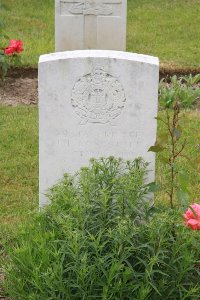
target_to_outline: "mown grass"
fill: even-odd
[[[199,0],[170,0],[166,1],[154,0],[128,0],[127,50],[129,51],[147,54],[157,56],[160,58],[162,65],[169,69],[178,68],[200,68],[200,41],[199,37],[200,33],[200,9]],[[1,17],[5,23],[6,32],[12,39],[23,39],[26,50],[22,56],[22,62],[24,66],[37,66],[38,59],[39,55],[54,51],[54,0],[1,0]]]
[[[12,39],[21,39],[24,43],[24,52],[22,55],[22,64],[25,66],[37,66],[39,55],[46,53],[53,52],[54,50],[54,0],[1,0],[3,7],[1,10],[1,14],[0,19],[2,19],[5,24],[5,31],[8,36]]]
[[[6,107],[0,106],[0,245],[2,240],[9,240],[17,231],[18,226],[30,218],[31,212],[38,208],[38,109],[35,107],[20,106],[14,107]],[[200,157],[200,111],[187,110],[182,115],[182,120],[183,134],[188,140],[186,155],[193,158]],[[182,160],[179,166],[188,170],[189,178],[189,189],[191,193],[191,202],[195,201],[199,203],[200,199],[200,165],[196,165],[196,168],[190,165],[187,160]],[[157,160],[157,169],[156,167],[157,180],[161,182],[166,182],[167,180],[165,167]],[[157,196],[156,201],[165,201],[167,204],[167,199],[164,193],[160,192]],[[161,134],[164,130],[162,123],[158,122],[158,134]],[[160,117],[164,116],[164,112],[159,112]]]
[[[37,109],[31,107],[20,106],[16,107],[0,107],[0,238],[9,239],[10,235],[14,234],[16,227],[27,219],[29,212],[31,212],[37,207],[38,201],[38,140],[37,117]]]
[[[200,41],[198,37],[200,33],[200,29],[198,24],[200,21],[200,6],[199,0],[170,0],[166,1],[154,0],[128,0],[128,22],[127,47],[129,51],[140,52],[146,54],[154,55],[159,57],[163,65],[169,68],[186,67],[200,67],[200,53],[198,50],[200,47]]]

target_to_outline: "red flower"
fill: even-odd
[[[4,49],[4,54],[7,55],[12,55],[16,53],[19,53],[23,51],[23,42],[20,40],[10,40],[10,44]]]
[[[184,215],[186,223],[187,226],[194,230],[200,230],[200,205],[198,204],[194,204],[190,206],[192,207],[190,208],[186,211]]]
[[[4,50],[4,54],[7,55],[11,55],[15,53],[15,49],[10,47],[6,47]]]

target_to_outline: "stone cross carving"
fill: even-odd
[[[97,30],[98,22],[97,20],[98,16],[105,16],[112,15],[114,12],[112,4],[120,4],[122,0],[103,0],[105,1],[97,0],[86,0],[82,1],[76,0],[61,0],[61,14],[65,12],[69,3],[70,5],[69,10],[67,11],[73,15],[84,15],[84,44],[86,49],[91,49],[96,48],[95,46],[97,43]]]
[[[55,32],[56,40],[56,51],[86,49],[102,49],[125,50],[126,38],[126,0],[56,0],[56,28]]]

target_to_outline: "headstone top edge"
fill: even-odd
[[[51,62],[75,58],[107,58],[130,60],[153,65],[159,66],[159,61],[158,57],[140,54],[129,52],[118,51],[108,50],[75,50],[73,51],[68,51],[58,52],[47,54],[41,55],[39,58],[39,64],[41,64],[47,62]]]

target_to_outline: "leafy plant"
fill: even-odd
[[[24,229],[9,252],[10,261],[7,266],[5,287],[13,300],[56,300],[73,299],[80,300],[84,299],[121,300],[136,299],[140,300],[169,299],[199,299],[199,253],[200,239],[196,232],[190,232],[185,226],[181,226],[179,213],[175,210],[165,212],[161,209],[150,219],[148,214],[150,207],[149,202],[145,201],[149,188],[144,183],[148,165],[140,159],[133,161],[126,162],[111,157],[110,159],[92,160],[89,168],[83,168],[76,177],[66,175],[62,181],[51,189],[50,197],[52,204],[35,217],[34,222]]]
[[[189,76],[185,76],[181,77],[181,81],[186,84],[187,87],[192,87],[200,82],[200,74],[198,74],[194,76],[193,76],[190,74]]]
[[[200,98],[200,87],[198,84],[200,81],[200,74],[195,75],[197,76],[193,76],[191,75],[178,78],[176,75],[170,77],[169,82],[165,79],[161,80],[159,88],[159,98],[161,106],[165,108],[172,108],[177,98],[179,100],[181,108],[192,108],[196,103],[197,105]]]
[[[181,104],[178,98],[173,103],[172,109],[166,108],[163,113],[165,117],[161,118],[157,118],[158,121],[163,123],[166,129],[164,133],[157,138],[155,145],[150,147],[149,151],[153,152],[158,153],[158,159],[161,164],[164,164],[167,170],[167,174],[166,175],[168,179],[166,185],[162,184],[161,185],[169,197],[170,207],[174,209],[175,203],[175,198],[178,199],[182,207],[186,208],[189,204],[189,192],[188,188],[189,184],[189,180],[187,170],[177,166],[182,159],[186,159],[189,164],[194,167],[200,161],[194,157],[186,155],[187,139],[184,137],[182,128],[180,124],[181,116]]]
[[[1,79],[4,81],[8,70],[10,67],[20,63],[20,59],[19,54],[20,53],[23,51],[23,45],[22,41],[18,40],[10,40],[10,44],[5,48],[1,50],[0,55],[0,71]]]
[[[8,36],[4,33],[4,29],[5,27],[4,22],[0,20],[0,78],[3,82],[5,79],[5,77],[10,67],[15,65],[18,64],[19,64],[20,60],[19,52],[20,54],[23,50],[23,43],[19,40],[10,40],[9,46],[8,44],[6,48],[5,46],[8,40]]]

